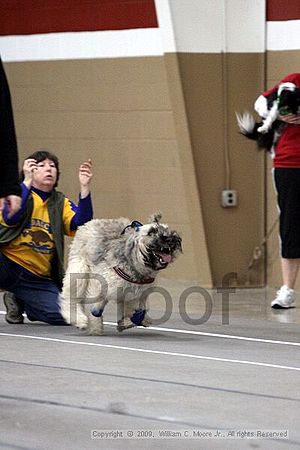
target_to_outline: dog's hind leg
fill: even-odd
[[[63,317],[66,322],[75,326],[81,329],[86,329],[88,320],[86,315],[84,312],[82,304],[80,301],[75,302],[69,301],[62,292],[59,299],[60,303],[60,311]]]
[[[108,300],[104,299],[93,306],[88,316],[87,334],[90,335],[102,335],[104,334],[103,313],[105,306],[108,302]]]
[[[60,309],[62,315],[66,322],[74,325],[82,329],[86,328],[87,324],[87,317],[83,309],[82,304],[84,300],[87,287],[88,278],[87,275],[87,267],[77,266],[73,266],[69,267],[64,278],[62,291],[59,297]]]

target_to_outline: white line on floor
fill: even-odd
[[[157,327],[151,326],[146,329],[151,330],[163,332],[177,333],[181,334],[194,335],[205,336],[219,338],[227,339],[231,339],[256,342],[271,344],[294,346],[300,347],[300,343],[298,342],[285,341],[265,339],[261,338],[255,338],[242,336],[222,334],[213,333],[181,329],[167,328]],[[105,325],[116,326],[117,324],[113,322],[104,322]],[[1,316],[7,313],[4,311],[0,311]]]
[[[135,348],[124,346],[119,346],[115,345],[94,343],[88,342],[76,341],[63,339],[42,337],[36,336],[24,335],[5,333],[0,333],[1,336],[4,336],[17,338],[39,340],[43,341],[54,342],[78,345],[106,348],[129,351],[153,354],[171,356],[189,358],[214,361],[249,365],[280,369],[296,371],[300,371],[300,367],[296,367],[281,365],[242,360],[238,360],[223,358],[212,357],[206,356],[182,353],[161,351],[155,350],[151,350],[139,348]]]
[[[300,346],[300,343],[296,342],[285,341],[273,340],[258,338],[254,338],[241,336],[222,334],[204,332],[189,330],[179,329],[167,328],[155,327],[151,326],[146,329],[158,331],[176,333],[205,336],[212,337],[228,339],[232,339],[257,342],[272,344],[288,345],[295,346]],[[104,324],[112,326],[116,326],[116,323],[110,322],[104,322]]]

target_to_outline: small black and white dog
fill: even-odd
[[[246,112],[241,115],[236,113],[238,124],[241,134],[250,139],[255,140],[259,149],[264,149],[271,152],[274,145],[277,141],[283,129],[286,125],[285,123],[277,119],[279,115],[284,116],[290,114],[300,114],[300,88],[298,88],[292,83],[282,83],[272,94],[267,97],[261,95],[257,100],[255,104],[255,108],[260,115],[265,118],[260,122],[256,122],[254,118],[250,113]]]

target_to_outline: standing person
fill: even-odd
[[[7,204],[8,213],[11,215],[15,213],[20,208],[21,202],[21,192],[19,184],[18,163],[17,143],[14,122],[12,106],[10,92],[8,83],[1,58],[0,59],[0,211],[3,210],[5,203]]]
[[[25,160],[23,167],[24,180],[21,185],[22,195],[22,204],[20,210],[10,217],[7,205],[3,210],[0,225],[0,289],[6,290],[3,299],[7,310],[6,321],[12,324],[18,324],[23,323],[23,312],[25,311],[29,320],[34,321],[40,321],[55,325],[66,325],[60,313],[58,298],[62,283],[64,258],[64,235],[73,236],[78,226],[82,225],[92,219],[93,214],[90,190],[90,184],[92,177],[92,167],[91,160],[84,162],[79,169],[79,175],[80,193],[78,207],[61,193],[55,189],[59,176],[59,163],[57,157],[48,151],[41,150],[34,153]]]
[[[281,258],[282,278],[283,284],[271,304],[272,308],[281,309],[287,309],[295,306],[295,297],[294,288],[300,264],[300,115],[288,114],[283,116],[279,116],[279,120],[283,121],[285,125],[275,146],[274,153],[273,166],[274,180],[277,193],[277,198],[280,215]],[[281,83],[292,83],[296,88],[300,88],[300,73],[294,73],[288,75],[276,85],[262,94],[257,100],[254,107],[261,117],[267,116],[267,98],[276,91]]]

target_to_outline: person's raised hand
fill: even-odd
[[[81,197],[83,198],[87,196],[89,194],[90,190],[89,186],[93,175],[92,170],[92,163],[91,159],[88,159],[88,160],[84,162],[80,165],[79,172],[79,180],[81,192]]]
[[[12,216],[20,209],[21,205],[21,197],[14,195],[9,195],[4,198],[1,198],[0,201],[0,211],[2,211],[6,205],[8,213],[7,216],[9,218]]]
[[[25,185],[29,188],[30,188],[33,180],[33,174],[34,172],[37,168],[37,163],[35,159],[30,158],[25,160],[23,165],[24,181],[23,181]]]

